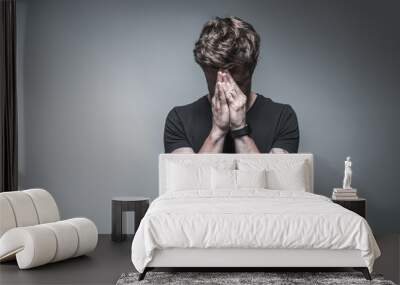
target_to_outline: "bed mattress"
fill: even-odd
[[[359,250],[367,268],[372,272],[374,260],[379,256],[380,252],[367,221],[360,216],[334,203],[327,197],[307,192],[259,189],[242,189],[238,191],[231,191],[227,189],[216,192],[205,190],[194,190],[167,192],[153,201],[141,223],[133,240],[131,256],[135,267],[140,273],[151,262],[156,250],[172,249],[304,249]]]

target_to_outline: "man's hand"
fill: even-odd
[[[228,133],[230,124],[229,113],[229,109],[225,95],[222,89],[221,81],[222,81],[221,75],[218,71],[216,87],[214,93],[211,99],[212,117],[212,128],[209,134],[203,144],[198,153],[222,153],[226,134]]]
[[[216,85],[214,94],[211,100],[213,119],[212,133],[216,135],[216,137],[225,136],[228,131],[230,126],[230,114],[229,109],[225,95],[222,88],[223,81],[222,80],[222,75],[218,72]]]
[[[227,69],[222,75],[222,85],[223,93],[225,94],[226,100],[229,106],[230,130],[238,129],[243,128],[246,124],[246,107],[247,97],[241,90],[234,80],[229,71]]]

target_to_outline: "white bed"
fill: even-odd
[[[367,222],[360,216],[334,203],[326,197],[313,194],[313,154],[160,154],[159,159],[159,197],[154,200],[139,227],[132,243],[132,261],[137,270],[142,273],[141,280],[149,269],[158,267],[353,267],[362,270],[366,278],[370,278],[374,260],[379,257],[380,252]],[[265,177],[268,185],[261,187],[259,178],[265,168],[269,172]],[[214,174],[208,176],[208,167],[213,167]],[[194,175],[191,169],[197,169]],[[240,169],[236,173],[231,169]],[[230,183],[235,183],[234,188]]]

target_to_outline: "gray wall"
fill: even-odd
[[[192,58],[192,48],[204,22],[214,16],[238,15],[253,24],[262,39],[260,61],[255,73],[253,90],[279,102],[290,103],[296,111],[299,119],[301,135],[300,152],[314,152],[316,167],[316,193],[330,195],[332,188],[341,185],[344,159],[348,154],[353,157],[354,173],[353,184],[368,201],[368,220],[376,232],[399,232],[400,206],[399,172],[400,72],[400,22],[398,1],[383,1],[371,3],[364,1],[221,1],[174,1],[42,0],[28,1],[18,0],[18,60],[20,116],[20,174],[21,188],[44,187],[53,193],[64,217],[85,216],[93,219],[102,233],[110,232],[110,198],[119,195],[145,195],[154,198],[157,194],[157,157],[163,150],[162,138],[165,116],[172,106],[188,103],[207,93],[206,83],[201,71]]]

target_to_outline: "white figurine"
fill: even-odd
[[[343,183],[343,189],[352,189],[351,184],[352,176],[352,172],[351,165],[352,167],[351,157],[347,157],[345,163],[345,167]]]

